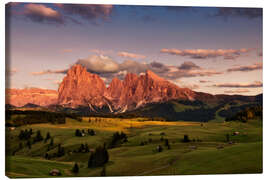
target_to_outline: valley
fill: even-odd
[[[87,164],[91,151],[101,144],[109,142],[114,132],[123,132],[127,134],[127,142],[112,148],[108,148],[109,156],[109,161],[106,165],[106,176],[113,176],[126,175],[130,176],[139,175],[198,174],[243,173],[262,173],[262,122],[257,119],[250,120],[248,123],[234,122],[217,123],[213,122],[204,123],[194,122],[171,122],[147,121],[140,119],[122,119],[96,118],[92,118],[89,123],[89,117],[84,117],[82,122],[69,118],[66,119],[66,123],[57,125],[53,124],[37,124],[22,126],[12,130],[6,129],[6,139],[7,167],[6,172],[9,177],[50,177],[49,172],[53,169],[61,170],[62,176],[100,176],[103,167],[88,168]],[[21,130],[30,129],[31,128],[35,134],[39,129],[43,137],[49,132],[55,144],[55,148],[48,150],[48,146],[49,142],[38,142],[32,145],[31,149],[27,148],[26,141],[18,139],[18,135]],[[65,149],[65,155],[48,159],[43,158],[46,153],[52,153],[57,150],[57,144],[61,144]],[[86,130],[90,128],[97,133],[93,136],[75,137],[75,129]],[[73,150],[87,143],[90,149],[89,153],[80,152],[74,153]],[[75,174],[70,171],[76,161],[79,165],[79,173]],[[188,135],[190,142],[182,142],[184,135]],[[159,145],[163,147],[163,152],[157,152],[156,149]],[[164,144],[167,138],[170,144],[170,150]],[[21,148],[13,154],[21,142],[23,144]],[[226,134],[229,134],[230,140],[226,140]],[[233,132],[239,132],[239,135],[234,136]]]

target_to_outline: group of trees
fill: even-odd
[[[6,126],[20,126],[29,124],[46,123],[61,124],[65,123],[65,119],[67,115],[63,113],[50,112],[44,111],[30,111],[10,110],[6,110]],[[15,115],[16,115],[16,117],[12,117]]]
[[[42,131],[38,130],[35,137],[34,136],[33,143],[34,143],[42,141],[44,139],[42,135],[41,136],[41,132]]]
[[[89,147],[87,143],[83,144],[82,143],[76,152],[82,153],[86,153],[90,152],[90,151]]]
[[[12,152],[14,156],[14,154],[19,151],[25,147],[28,147],[26,148],[31,149],[33,144],[40,142],[44,140],[44,144],[45,143],[50,139],[51,139],[49,146],[52,146],[53,146],[53,140],[49,132],[47,132],[46,138],[43,138],[43,137],[40,130],[39,130],[34,133],[31,127],[30,129],[29,129],[21,130],[19,134],[18,135],[19,140],[21,140],[21,142],[19,142],[19,146]],[[32,136],[33,134],[37,134],[33,137]],[[49,149],[49,147],[48,146],[48,151]],[[25,141],[27,142],[24,142]]]
[[[84,128],[83,130],[77,129],[75,131],[75,136],[81,137],[86,135],[84,134],[86,134]],[[87,132],[88,135],[92,136],[96,135],[96,132],[92,129],[88,129]]]
[[[32,129],[24,129],[26,130],[21,130],[18,136],[19,139],[22,140],[27,140],[28,145],[31,141],[31,137],[34,133]],[[37,136],[33,137],[33,144],[37,142],[39,142],[43,140],[44,139],[42,135],[41,136],[41,132],[39,129],[36,133],[36,135]],[[46,138],[47,141],[50,137],[50,135],[48,131]]]
[[[49,152],[45,153],[45,159],[49,159],[57,157],[61,157],[65,155],[65,148],[61,146],[63,145],[59,144],[57,146],[57,151],[53,153],[47,153]],[[50,143],[48,147],[52,146],[51,143]],[[48,149],[49,151],[49,148]]]
[[[244,123],[251,119],[258,118],[262,119],[262,106],[256,106],[247,108],[246,109],[236,113],[237,114],[235,114],[231,116],[226,118],[225,121],[237,121],[244,122]]]
[[[105,164],[109,161],[109,154],[107,150],[105,143],[104,146],[100,146],[96,148],[94,152],[91,152],[88,162],[88,168],[99,167],[103,166]]]
[[[117,133],[114,133],[108,147],[111,148],[113,148],[119,145],[128,141],[127,139],[127,135],[123,132],[119,133],[120,132],[115,132]]]
[[[32,127],[31,129],[27,130],[29,129],[21,130],[18,136],[19,139],[22,140],[26,140],[30,139],[32,134],[33,134]]]

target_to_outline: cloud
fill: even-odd
[[[65,13],[69,15],[73,15],[78,16],[86,20],[91,21],[97,19],[107,20],[110,16],[112,13],[113,9],[113,5],[96,5],[78,4],[54,4],[57,6],[62,9]]]
[[[51,8],[41,4],[34,4],[30,3],[32,4],[27,4],[24,6],[25,10],[24,9],[23,15],[27,18],[35,22],[43,23],[47,23],[52,24],[50,23],[57,24],[63,24],[64,22],[62,15],[57,11]]]
[[[261,70],[263,67],[262,63],[260,62],[258,63],[256,63],[252,65],[242,66],[240,66],[232,68],[227,69],[227,72],[231,72],[240,71],[245,72],[257,70]]]
[[[132,60],[126,60],[120,63],[107,56],[101,55],[93,55],[86,58],[77,60],[74,64],[80,64],[85,67],[86,67],[87,71],[93,73],[98,74],[101,78],[105,78],[108,83],[110,82],[113,77],[117,77],[123,80],[127,73],[134,73],[140,75],[146,72],[146,70],[150,70],[157,74],[157,75],[166,79],[174,81],[174,80],[182,78],[194,77],[201,76],[211,76],[216,75],[223,74],[223,72],[218,72],[214,70],[208,69],[204,69],[200,67],[193,63],[184,62],[181,66],[169,66],[159,62],[154,61],[150,63],[139,62]],[[47,70],[40,72],[33,72],[32,75],[40,75],[58,73],[67,73],[67,70]],[[179,67],[183,67],[180,70]]]
[[[247,89],[238,89],[236,90],[228,90],[224,91],[224,93],[233,94],[243,93],[247,93],[251,91]]]
[[[260,51],[256,54],[260,57],[264,56],[263,55],[263,52],[261,51]]]
[[[224,7],[220,7],[219,9],[218,7],[216,14],[215,12],[214,16],[219,17],[229,18],[230,17],[241,17],[251,19],[258,18],[262,18],[262,8],[238,8]]]
[[[199,89],[200,87],[200,86],[196,84],[192,84],[190,83],[184,82],[180,79],[177,79],[171,82],[178,84],[181,88],[188,88],[194,90],[195,89]]]
[[[179,49],[167,49],[165,48],[160,50],[161,53],[171,54],[172,55],[187,56],[194,59],[204,59],[211,58],[222,57],[225,59],[234,59],[238,58],[241,54],[246,53],[252,50],[253,49],[244,49],[246,48],[238,49],[216,49],[218,50],[212,49],[187,49],[183,50]]]
[[[38,75],[53,74],[63,74],[67,73],[68,70],[66,69],[62,70],[48,70],[37,72],[33,72],[30,74],[34,75]]]
[[[201,69],[200,68],[200,67],[194,63],[190,61],[185,61],[182,65],[177,68],[184,70]]]
[[[87,68],[90,72],[99,73],[97,74],[104,73],[111,73],[119,71],[119,64],[110,58],[111,57],[100,55],[93,55],[85,59],[79,59],[76,63],[76,64],[80,64]]]
[[[226,88],[256,88],[261,87],[263,86],[262,82],[258,81],[254,81],[253,83],[226,83],[216,84],[212,85],[215,87]]]
[[[192,77],[199,76],[210,76],[223,74],[223,72],[219,72],[214,70],[204,69],[200,70],[192,70],[187,73],[189,75]]]
[[[147,57],[146,56],[139,54],[131,53],[123,51],[122,52],[118,52],[118,56],[129,58],[139,59],[143,59]]]
[[[200,83],[209,83],[213,81],[207,80],[199,80]]]

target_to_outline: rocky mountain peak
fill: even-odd
[[[79,76],[86,72],[87,72],[86,68],[79,64],[76,64],[74,65],[68,70],[67,75],[70,76]]]
[[[63,105],[67,105],[73,107],[75,107],[79,105],[89,105],[89,104],[100,107],[104,105],[105,104],[103,96],[106,90],[106,88],[105,84],[101,78],[98,75],[87,72],[86,68],[81,65],[78,64],[73,66],[69,69],[67,74],[60,85],[58,91],[59,97],[58,95],[58,100],[59,104]]]
[[[166,80],[162,78],[157,75],[153,72],[149,70],[147,70],[145,76],[148,78],[150,78],[157,81],[163,81]]]

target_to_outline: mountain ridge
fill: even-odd
[[[214,95],[207,93],[193,91],[187,88],[181,88],[165,79],[160,77],[148,69],[143,75],[128,73],[122,81],[115,76],[107,87],[102,79],[97,74],[89,73],[86,68],[78,64],[70,68],[59,86],[58,91],[33,88],[23,90],[11,89],[6,89],[6,104],[8,104],[21,107],[28,104],[34,104],[40,106],[60,105],[67,108],[87,107],[90,111],[98,113],[101,110],[110,113],[120,113],[133,110],[151,103],[160,103],[167,102],[171,100],[200,101],[208,103],[215,103],[231,101],[238,99],[249,102],[255,100],[257,96],[229,95],[220,94],[218,95]]]
[[[175,99],[194,100],[195,93],[191,90],[186,88],[181,88],[174,84],[160,77],[154,73],[148,70],[144,75],[137,75],[129,72],[122,81],[117,78],[113,78],[107,89],[104,82],[98,75],[87,72],[86,68],[85,68],[80,65],[75,65],[69,69],[67,74],[64,78],[58,89],[58,104],[69,107],[78,107],[79,105],[88,106],[93,110],[93,106],[101,108],[103,106],[108,106],[111,111],[123,111],[137,108],[142,105],[155,102],[160,102]],[[93,91],[90,89],[96,89]]]

